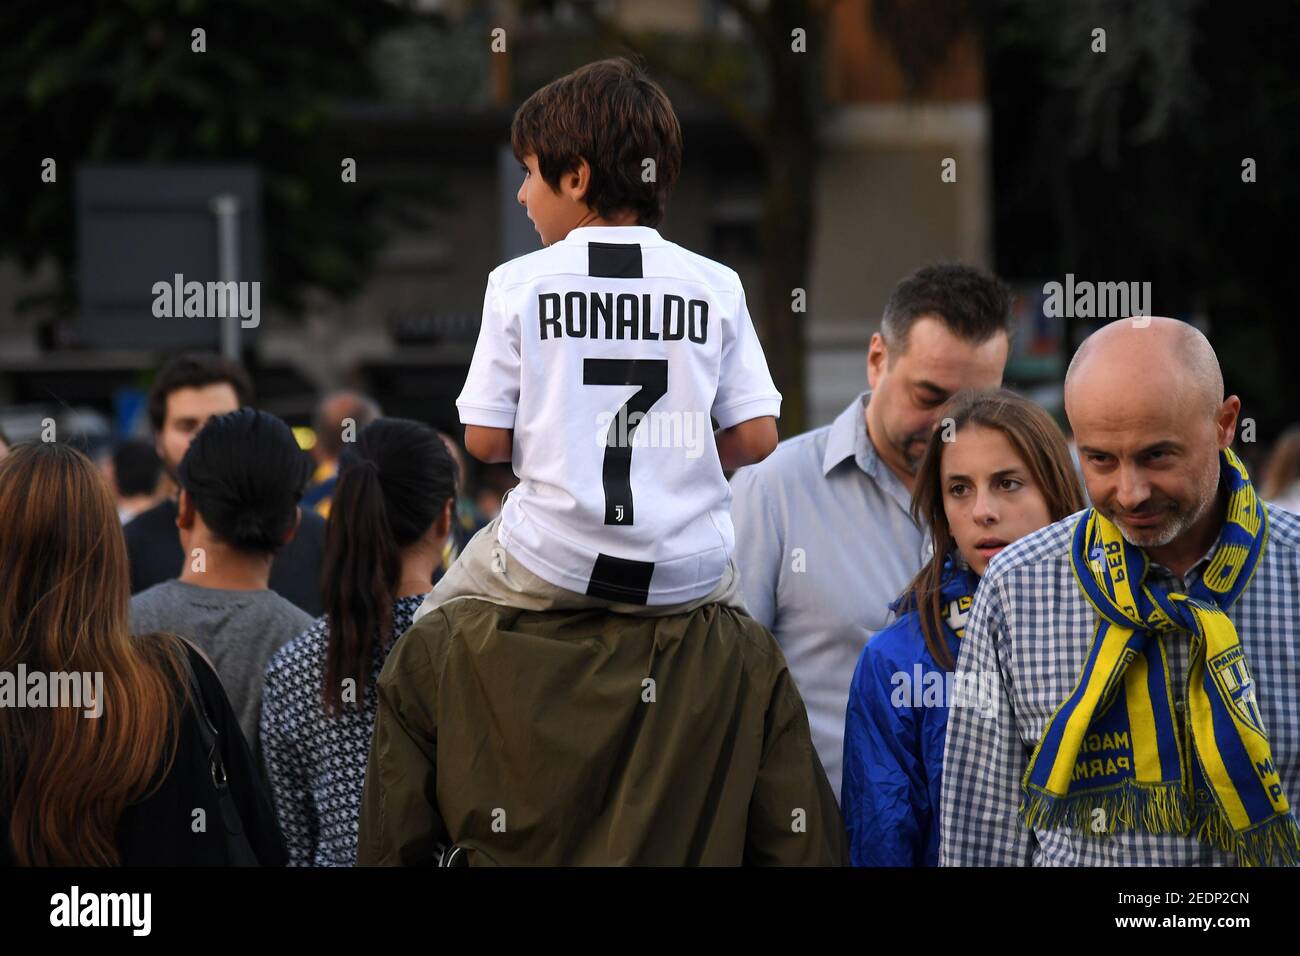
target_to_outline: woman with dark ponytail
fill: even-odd
[[[428,592],[450,530],[456,488],[455,465],[443,441],[432,428],[413,421],[383,417],[364,428],[341,455],[338,480],[327,528],[321,585],[326,615],[278,652],[267,668],[261,722],[261,736],[278,816],[289,847],[290,865],[351,866],[355,862],[358,814],[377,702],[375,682],[394,641],[411,625],[412,617]]]

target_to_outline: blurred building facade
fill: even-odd
[[[300,316],[269,314],[258,331],[256,364],[267,407],[295,422],[307,420],[314,392],[347,384],[375,393],[388,413],[414,416],[455,430],[454,404],[476,340],[485,276],[497,263],[537,247],[537,237],[514,198],[520,175],[507,143],[512,109],[536,87],[578,64],[610,52],[573,11],[558,2],[549,12],[520,15],[513,6],[432,1],[425,5],[447,15],[448,29],[418,28],[385,40],[374,59],[388,94],[383,100],[343,104],[340,135],[355,146],[358,175],[396,183],[417,182],[431,198],[417,210],[424,224],[396,230],[365,289],[347,302],[316,301]],[[937,62],[909,61],[907,39],[886,41],[872,15],[871,0],[843,0],[830,6],[821,32],[824,100],[805,326],[809,426],[828,422],[865,384],[865,349],[891,289],[902,276],[927,261],[955,259],[986,267],[991,263],[989,133],[982,55],[975,28],[943,26]],[[661,230],[667,238],[734,267],[745,282],[756,317],[763,171],[757,153],[722,112],[678,81],[666,84],[684,123],[685,167]],[[146,349],[81,351],[16,316],[16,303],[41,282],[0,262],[0,406],[26,403],[50,392],[100,403],[117,386],[141,382],[164,355]],[[720,0],[606,3],[604,12],[627,31],[656,30],[735,62],[737,76],[748,77],[756,68],[746,25]],[[507,29],[507,52],[494,55],[486,39],[496,23]],[[941,177],[947,159],[956,181]]]

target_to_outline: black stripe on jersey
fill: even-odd
[[[655,563],[619,558],[601,553],[597,555],[586,595],[616,602],[643,605],[647,603],[649,587]]]
[[[635,278],[643,278],[641,248],[639,244],[631,243],[611,243],[589,242],[589,277]]]

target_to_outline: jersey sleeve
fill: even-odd
[[[779,417],[781,397],[773,382],[756,332],[747,308],[744,289],[739,287],[736,312],[723,326],[723,337],[718,386],[711,414],[721,428],[727,428],[751,419],[768,416]]]
[[[479,336],[464,387],[457,401],[461,424],[506,429],[513,429],[520,391],[521,362],[520,357],[520,331],[518,322],[508,313],[494,273],[488,279]]]

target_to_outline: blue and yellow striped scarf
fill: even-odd
[[[1099,614],[1093,642],[1075,689],[1052,717],[1024,775],[1020,817],[1029,827],[1067,827],[1097,835],[1136,830],[1191,835],[1236,855],[1240,865],[1294,865],[1300,862],[1300,832],[1275,767],[1240,638],[1226,612],[1246,589],[1261,557],[1268,536],[1267,515],[1238,456],[1226,449],[1221,473],[1231,492],[1226,519],[1214,556],[1200,580],[1185,594],[1156,591],[1143,584],[1149,564],[1145,552],[1125,541],[1115,526],[1093,508],[1084,513],[1075,530],[1071,555],[1078,584]],[[1176,719],[1165,641],[1187,640],[1191,640],[1184,727]]]

